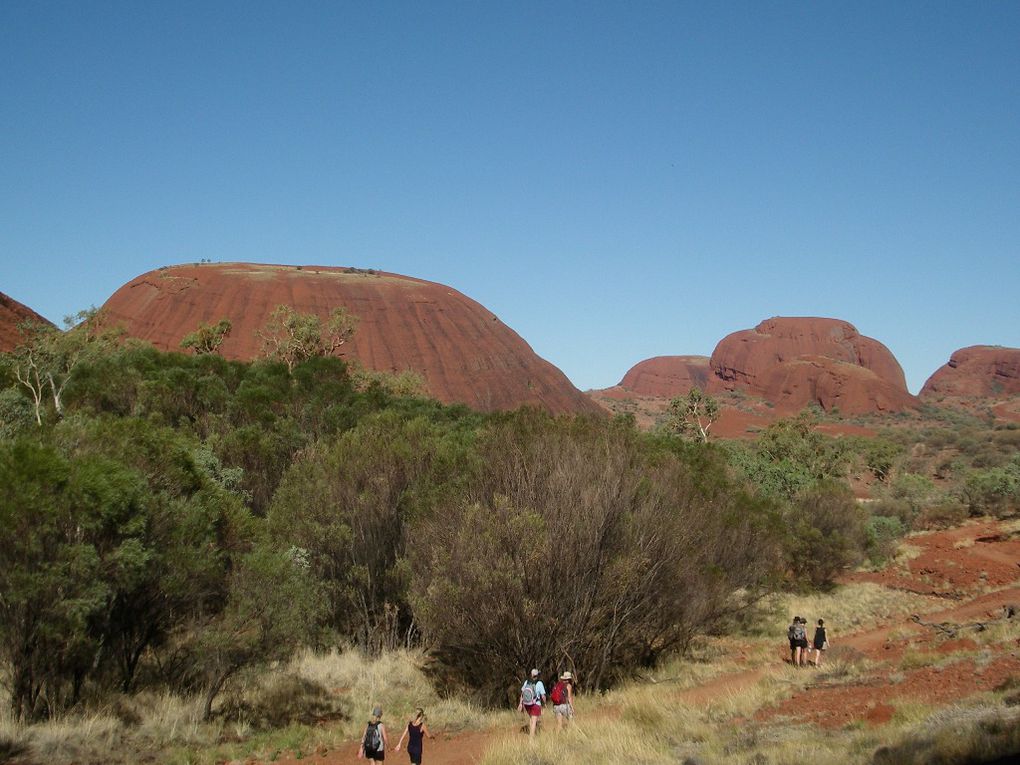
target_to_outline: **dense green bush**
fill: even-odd
[[[717,453],[704,447],[687,455],[643,438],[616,423],[558,420],[523,413],[495,423],[481,435],[478,450],[485,469],[478,482],[436,506],[435,512],[414,525],[408,556],[414,576],[411,583],[413,609],[436,658],[445,685],[463,686],[493,702],[514,694],[515,681],[527,667],[569,668],[582,674],[588,688],[603,688],[666,651],[682,648],[723,615],[729,597],[740,587],[752,592],[772,576],[778,561],[778,532],[768,508],[732,486]]]
[[[829,585],[842,570],[860,563],[864,558],[868,545],[867,525],[868,512],[858,504],[847,486],[834,482],[822,482],[804,491],[788,507],[786,513],[788,561],[791,573],[795,581],[818,587]]]

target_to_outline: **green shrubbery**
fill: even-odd
[[[406,395],[409,381],[354,374],[342,360],[321,357],[241,364],[207,353],[191,356],[105,342],[91,345],[72,367],[55,350],[47,363],[63,364],[59,405],[17,382],[16,356],[0,367],[0,648],[15,716],[31,720],[116,693],[171,690],[200,695],[206,715],[223,687],[247,667],[287,657],[297,646],[356,645],[370,652],[403,645],[427,648],[445,689],[467,684],[488,700],[500,699],[528,667],[572,668],[590,688],[603,688],[708,630],[785,573],[789,582],[818,588],[865,558],[884,560],[907,527],[930,521],[933,506],[1001,513],[1017,505],[1020,462],[996,458],[988,468],[962,463],[958,496],[906,467],[919,453],[905,438],[828,439],[805,417],[771,424],[755,442],[713,446],[637,432],[631,419],[554,418],[532,411],[487,415]],[[854,500],[846,480],[855,471],[870,471],[887,489],[873,516]],[[994,453],[1016,447],[1012,434],[1004,434]],[[64,340],[46,335],[46,348],[64,348]],[[286,691],[310,699],[314,689]]]

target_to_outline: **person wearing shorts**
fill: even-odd
[[[573,687],[573,680],[571,672],[565,671],[560,675],[559,682],[562,683],[565,693],[565,700],[561,703],[555,703],[556,692],[554,687],[553,697],[554,703],[553,709],[555,718],[557,722],[557,732],[561,731],[565,722],[570,722],[573,718],[573,702],[574,698]]]
[[[377,761],[385,761],[385,751],[388,745],[388,741],[385,727],[381,721],[382,713],[381,707],[376,706],[373,710],[364,735],[358,751],[357,757]],[[379,736],[379,746],[375,749],[369,747],[368,743],[370,739],[369,731],[377,728]]]
[[[531,670],[530,677],[522,686],[518,707],[518,711],[523,711],[528,715],[529,727],[529,737],[534,738],[539,720],[542,713],[542,705],[545,700],[546,693],[543,683],[539,678],[541,674],[537,668]],[[531,703],[525,703],[525,695],[533,699]]]

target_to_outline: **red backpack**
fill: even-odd
[[[568,702],[568,698],[566,685],[561,679],[553,687],[550,697],[554,705],[560,705]]]

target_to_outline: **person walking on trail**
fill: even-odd
[[[531,670],[529,679],[522,685],[518,707],[518,711],[527,712],[529,723],[529,737],[534,738],[540,717],[542,713],[542,706],[545,701],[546,693],[544,685],[539,678],[540,673],[537,668]]]
[[[799,620],[799,616],[794,616],[787,630],[790,653],[790,664],[796,666],[797,651],[795,634]]]
[[[824,619],[818,619],[812,642],[815,654],[814,666],[819,668],[823,652],[828,649],[828,643],[824,623]]]
[[[381,719],[383,713],[381,707],[377,706],[373,709],[371,717],[367,724],[358,752],[358,757],[377,761],[383,761],[388,743],[386,731]]]
[[[572,674],[568,671],[564,671],[550,693],[550,698],[557,723],[557,732],[562,731],[565,722],[573,720],[573,703],[574,699]]]
[[[795,616],[793,622],[788,629],[788,637],[790,642],[791,654],[791,663],[796,667],[804,666],[807,659],[807,652],[808,646],[806,626],[806,620],[799,616]]]
[[[423,741],[426,736],[432,739],[436,738],[429,731],[426,725],[426,716],[424,711],[421,707],[415,709],[415,715],[409,722],[394,750],[395,752],[399,752],[406,737],[409,741],[406,750],[412,765],[421,765],[423,752]]]

